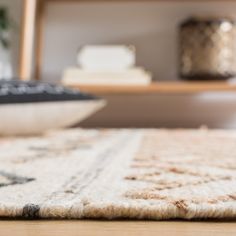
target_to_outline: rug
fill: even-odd
[[[38,218],[69,219],[149,219],[153,220],[172,219],[236,218],[236,131],[182,130],[146,129],[94,130],[72,129],[49,133],[42,137],[14,138],[0,138],[0,217],[11,218],[40,219]]]

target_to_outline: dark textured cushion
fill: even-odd
[[[28,82],[17,80],[0,80],[0,104],[24,103],[43,102],[69,101],[88,100],[92,100],[97,99],[96,97],[79,91],[77,90],[69,89],[59,85],[55,85],[47,83],[39,82],[31,82],[33,81]]]

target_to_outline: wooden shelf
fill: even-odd
[[[207,92],[214,92],[218,91],[227,92],[231,91],[232,92],[236,92],[236,83],[232,84],[225,82],[155,82],[147,86],[83,86],[72,85],[68,87],[77,88],[81,90],[81,91],[88,92],[96,94],[149,94],[169,93],[174,94],[179,94],[183,93],[183,94]]]

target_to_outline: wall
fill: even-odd
[[[121,100],[119,96],[111,95],[103,97],[108,100],[108,104],[104,109],[80,124],[83,127],[133,127],[150,127],[187,128],[198,128],[201,126],[206,126],[210,128],[223,128],[225,129],[236,128],[236,97],[235,93],[223,93],[219,92],[217,93],[210,93],[196,94],[191,96],[189,95],[143,95],[138,96],[128,95],[124,95]]]

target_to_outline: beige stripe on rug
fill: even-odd
[[[86,218],[125,219],[150,219],[154,220],[167,219],[175,219],[236,218],[236,131],[180,130],[157,130],[153,129],[133,130],[124,129],[118,130],[94,130],[72,129],[58,132],[50,133],[42,137],[20,138],[0,138],[0,217],[23,218],[29,219],[50,218],[82,219]]]

